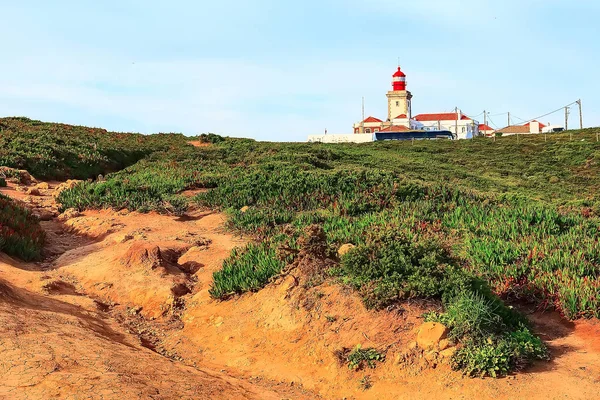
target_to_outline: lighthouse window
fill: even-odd
[[[399,101],[396,101],[396,105],[398,108],[400,104]]]

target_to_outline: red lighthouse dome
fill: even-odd
[[[392,85],[394,91],[405,91],[406,89],[406,75],[402,72],[400,67],[398,67],[398,69],[393,75]]]

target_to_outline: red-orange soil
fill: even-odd
[[[85,212],[80,216],[60,223],[57,219],[42,223],[48,233],[47,261],[28,265],[3,256],[0,260],[0,349],[0,398],[106,398],[217,399],[221,398],[430,399],[592,399],[600,397],[600,324],[592,321],[565,322],[552,313],[531,315],[537,331],[548,344],[553,357],[511,377],[499,379],[466,379],[446,366],[420,371],[414,366],[398,363],[398,357],[415,337],[415,329],[420,323],[424,304],[407,304],[392,310],[377,312],[366,310],[356,294],[332,283],[306,288],[296,270],[282,276],[261,291],[222,302],[211,299],[208,293],[213,274],[234,247],[244,245],[246,240],[225,231],[223,214],[196,211],[183,218],[106,210]],[[335,351],[360,345],[386,350],[386,360],[375,369],[352,371],[338,362]],[[30,201],[9,188],[1,192]],[[52,202],[49,190],[37,203]],[[366,389],[361,383],[367,375],[373,387]]]

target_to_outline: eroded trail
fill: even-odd
[[[367,311],[355,294],[330,283],[313,287],[300,285],[294,273],[284,276],[256,294],[248,294],[226,302],[216,302],[207,294],[213,275],[233,248],[246,242],[224,230],[224,215],[198,211],[185,218],[104,210],[84,212],[61,221],[57,219],[42,223],[49,234],[48,259],[44,264],[21,264],[4,256],[0,261],[0,342],[2,346],[0,393],[8,398],[187,398],[204,399],[267,398],[388,399],[597,399],[600,386],[600,326],[594,322],[567,323],[550,314],[533,314],[537,330],[547,342],[554,358],[548,363],[541,363],[516,376],[503,379],[468,379],[444,366],[423,371],[398,363],[397,357],[414,338],[414,328],[421,323],[422,308],[417,304],[382,312]],[[374,370],[352,371],[338,362],[334,351],[359,344],[387,350],[387,359]],[[29,198],[9,188],[5,193],[51,207],[52,197]]]
[[[62,272],[71,265],[83,261],[97,274],[118,272],[110,270],[110,262],[100,257],[103,249],[108,251],[114,246],[102,238],[122,227],[99,215],[91,218],[96,221],[95,225],[85,222],[89,235],[73,232],[64,223],[54,219],[41,223],[48,234],[47,259],[44,263],[24,263],[0,254],[0,385],[0,399],[243,399],[313,398],[285,387],[273,391],[268,384],[256,385],[213,369],[189,366],[166,357],[145,347],[139,337],[117,321],[99,296],[85,290],[85,283],[94,281],[94,274],[81,285],[77,274]],[[28,202],[48,203],[52,201],[50,196],[32,198],[9,187],[2,192]],[[129,292],[136,290],[124,279],[124,286],[119,288]],[[105,280],[107,284],[117,276]],[[147,296],[151,298],[155,293],[149,292]],[[144,291],[140,285],[139,294]]]

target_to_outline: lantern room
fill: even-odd
[[[392,87],[393,85],[393,91],[406,91],[406,76],[401,70],[400,66],[399,66],[397,71],[393,74]]]

